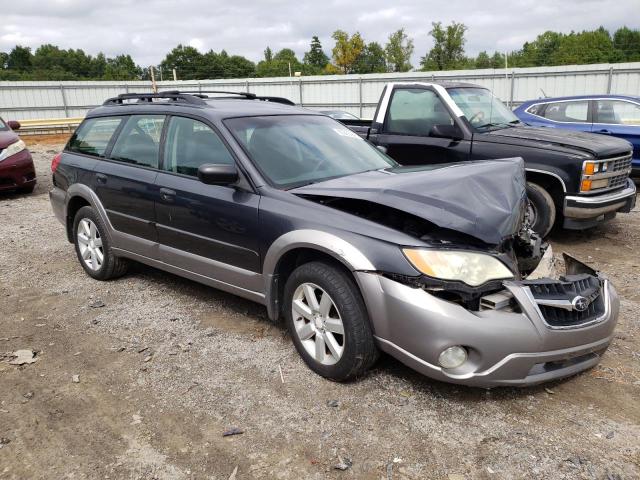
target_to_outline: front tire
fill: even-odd
[[[531,228],[543,238],[549,234],[554,225],[556,218],[556,208],[553,199],[546,189],[537,184],[531,182],[527,182],[527,195],[529,202],[528,209],[528,213],[530,220]]]
[[[88,275],[97,280],[107,280],[121,276],[126,272],[128,265],[126,260],[115,256],[111,249],[111,241],[106,228],[100,217],[92,207],[86,206],[79,209],[74,219],[73,230],[75,248],[80,264]]]
[[[284,298],[285,319],[295,347],[307,365],[316,373],[326,378],[336,381],[346,381],[362,375],[375,363],[379,354],[373,338],[365,305],[357,286],[347,273],[338,268],[323,262],[311,262],[300,266],[291,274],[285,285]]]

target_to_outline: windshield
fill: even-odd
[[[324,116],[290,115],[251,117],[229,119],[224,122],[255,164],[272,184],[280,188],[290,188],[371,170],[383,169],[398,166],[395,162],[349,129],[334,120]]]
[[[454,101],[463,112],[473,127],[481,131],[485,131],[494,128],[503,128],[520,122],[515,115],[515,114],[488,90],[481,88],[465,87],[463,88],[452,88],[447,90]]]

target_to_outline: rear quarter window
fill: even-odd
[[[122,117],[107,117],[103,118],[93,118],[85,120],[76,130],[72,136],[67,146],[67,150],[78,153],[101,157],[104,157],[105,152],[115,132],[123,121]]]

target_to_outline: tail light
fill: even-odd
[[[51,166],[51,170],[54,174],[58,167],[62,157],[62,153],[57,153],[59,154],[55,155],[52,161]]]

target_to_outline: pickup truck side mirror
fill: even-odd
[[[431,129],[429,133],[429,137],[444,138],[448,138],[454,140],[459,140],[463,139],[463,135],[461,131],[457,125],[441,124],[435,124]]]
[[[202,164],[198,169],[198,178],[203,183],[211,185],[229,185],[235,183],[239,177],[238,171],[235,165],[225,164]]]
[[[17,121],[13,120],[7,121],[7,123],[8,127],[15,131],[19,130],[21,128],[21,124]]]

